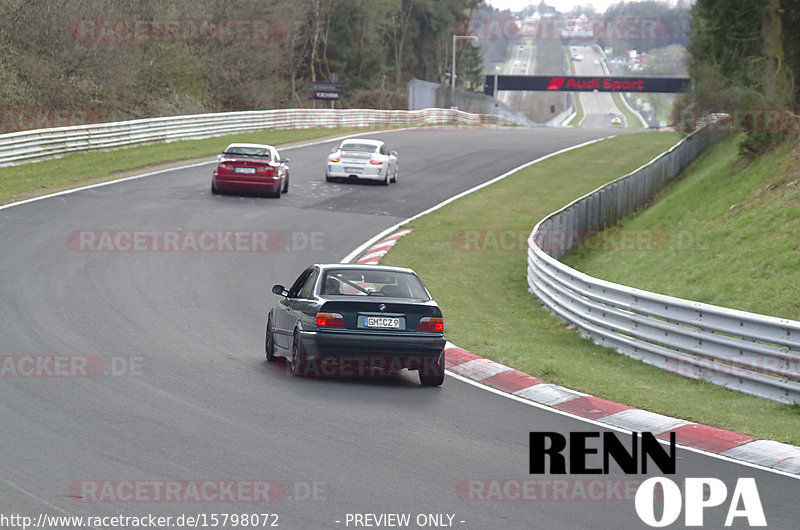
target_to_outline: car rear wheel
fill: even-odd
[[[395,171],[392,180],[392,182],[397,183],[398,176],[399,170],[398,168],[395,168]]]
[[[283,190],[283,193],[288,193],[289,187],[289,174],[287,173]]]
[[[272,198],[280,198],[281,196],[281,186],[279,185],[278,189],[273,193],[271,195]]]
[[[382,182],[384,186],[388,186],[390,182],[389,177],[389,171],[387,167],[386,172],[383,182]]]
[[[442,352],[436,364],[430,367],[426,367],[418,371],[420,382],[422,386],[439,386],[443,384],[444,380],[444,365],[445,367],[444,358],[444,352]]]
[[[273,363],[276,359],[275,355],[275,351],[274,338],[272,330],[272,323],[270,318],[267,323],[265,343],[266,360]]]
[[[335,179],[327,174],[326,173],[325,178],[326,182],[333,182],[334,180]]]
[[[295,332],[293,339],[291,362],[291,374],[294,376],[302,377],[306,375],[305,365],[302,352],[298,334]]]
[[[212,182],[211,190],[212,194],[218,194],[220,193],[214,182]]]

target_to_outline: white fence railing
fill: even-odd
[[[593,341],[645,362],[688,377],[704,379],[731,389],[786,403],[800,402],[800,322],[740,311],[653,293],[593,278],[559,262],[558,258],[583,243],[586,236],[611,226],[646,203],[706,147],[718,141],[725,133],[696,132],[647,165],[584,196],[544,219],[535,226],[529,239],[527,280],[530,288],[548,309],[578,328],[579,332]]]
[[[192,139],[201,139],[224,135],[270,129],[288,129],[330,127],[390,127],[440,125],[478,126],[483,125],[514,125],[514,121],[506,117],[486,114],[472,114],[456,110],[434,108],[414,111],[357,109],[290,109],[221,113],[157,118],[24,131],[0,135],[0,167],[59,156],[69,153],[109,149],[153,143]]]

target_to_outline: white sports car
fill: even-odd
[[[397,152],[389,150],[383,141],[357,138],[344,140],[338,148],[334,148],[328,158],[325,174],[327,182],[339,179],[377,180],[386,185],[397,180],[399,170]]]

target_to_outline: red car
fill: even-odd
[[[220,160],[213,174],[211,191],[215,194],[225,191],[254,192],[264,192],[275,198],[279,198],[281,194],[288,192],[289,176],[288,158],[281,158],[275,147],[269,145],[245,143],[233,143],[228,146],[222,154],[217,156]]]

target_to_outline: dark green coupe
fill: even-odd
[[[316,264],[307,268],[288,290],[282,285],[274,285],[272,292],[283,297],[269,312],[266,329],[266,359],[273,362],[277,356],[285,357],[291,364],[291,371],[294,375],[347,376],[356,377],[398,372],[404,369],[418,371],[421,384],[428,386],[442,385],[444,377],[444,327],[441,310],[412,269],[372,265],[331,264],[323,265]]]

